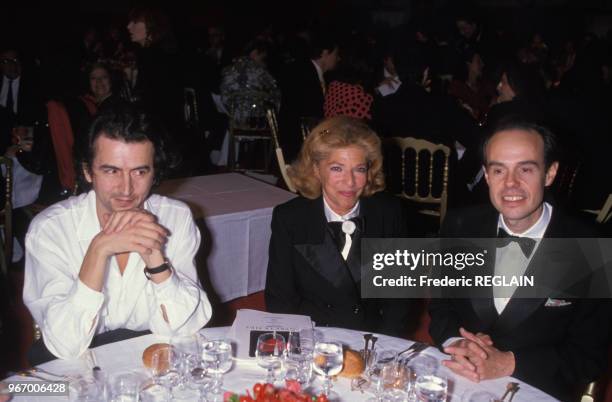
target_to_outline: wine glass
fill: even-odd
[[[409,386],[411,395],[414,396],[416,391],[416,381],[419,376],[431,375],[435,374],[439,366],[438,360],[431,356],[423,354],[420,354],[409,360],[406,364],[410,371],[410,382]]]
[[[415,385],[415,391],[418,401],[437,402],[445,402],[447,397],[447,382],[446,378],[434,375],[422,375],[417,378]]]
[[[193,335],[177,336],[172,337],[170,343],[173,351],[172,358],[172,365],[179,375],[179,379],[178,383],[179,387],[185,387],[185,385],[191,382],[192,376],[192,371],[199,367],[200,360],[198,357],[198,338],[194,333]]]
[[[232,363],[232,346],[229,340],[225,339],[218,339],[214,340],[207,340],[202,346],[201,354],[202,360],[206,367],[208,372],[214,375],[212,387],[207,394],[207,401],[222,401],[224,390],[222,389],[223,381],[223,374],[230,370]]]
[[[303,388],[310,382],[312,371],[312,366],[314,343],[311,329],[306,329],[295,332],[291,332],[288,337],[286,354],[284,362],[285,380],[297,380]]]
[[[374,388],[375,397],[368,399],[368,402],[381,402],[385,400],[385,398],[383,394],[385,382],[385,375],[387,372],[387,367],[395,364],[397,354],[393,351],[388,350],[377,353],[375,362],[370,367],[368,371],[368,376],[371,384]]]
[[[331,390],[332,386],[331,380],[331,376],[337,375],[342,370],[343,364],[343,348],[341,342],[331,341],[320,341],[315,344],[313,355],[313,369],[319,374],[325,377],[322,393],[329,399],[336,399],[337,395],[333,394]]]
[[[267,383],[273,384],[275,380],[274,370],[279,369],[281,365],[281,359],[285,350],[286,346],[284,337],[276,332],[266,333],[262,334],[258,337],[255,354],[259,366],[267,370],[266,384]]]

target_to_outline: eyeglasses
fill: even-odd
[[[0,60],[0,63],[5,64],[10,64],[8,63],[17,64],[19,63],[19,59],[15,58],[5,58]]]

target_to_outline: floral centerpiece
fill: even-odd
[[[268,383],[264,384],[258,383],[253,386],[253,395],[247,390],[245,395],[240,395],[230,392],[226,392],[224,396],[224,402],[329,402],[325,395],[314,396],[307,393],[302,390],[300,384],[294,380],[287,380],[284,388],[276,388],[271,384]]]

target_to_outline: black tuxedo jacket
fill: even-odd
[[[491,335],[495,347],[503,351],[513,351],[516,362],[514,376],[562,400],[568,400],[574,389],[595,380],[605,370],[609,336],[610,308],[607,300],[587,299],[567,299],[571,304],[556,307],[546,306],[546,298],[517,299],[513,297],[500,315],[496,311],[492,298],[472,298],[468,299],[444,299],[432,300],[430,304],[430,333],[436,344],[443,344],[448,338],[459,336],[459,326],[475,333],[480,332]],[[469,208],[449,213],[441,230],[441,237],[496,237],[499,213],[490,206]],[[582,223],[564,216],[553,208],[551,219],[545,233],[545,238],[595,237],[594,232]],[[567,250],[554,250],[545,243],[540,243],[527,268],[527,273],[544,258],[554,263],[544,267],[559,270],[557,277],[562,278],[566,269],[577,269],[575,264],[566,265],[566,256],[576,259],[575,253],[566,254]]]
[[[280,85],[282,100],[280,111],[280,142],[283,147],[285,158],[289,162],[297,155],[302,143],[300,127],[300,118],[304,117],[308,118],[319,119],[323,118],[324,95],[316,69],[311,60],[301,60],[288,65],[281,75]]]
[[[43,106],[42,98],[38,89],[39,85],[34,77],[22,75],[20,78],[19,89],[17,96],[17,121],[24,123],[27,125],[32,125],[33,121],[37,120],[40,116]],[[4,84],[4,76],[0,75],[0,92]]]
[[[272,220],[272,234],[269,251],[269,261],[265,293],[267,309],[272,312],[309,315],[320,326],[331,326],[380,332],[397,335],[405,328],[410,303],[404,300],[362,299],[360,295],[360,249],[358,239],[354,240],[346,263],[342,258],[327,225],[322,197],[312,200],[300,197],[274,208]],[[378,193],[361,199],[360,214],[364,221],[362,237],[406,237],[409,233],[408,226],[411,222],[406,210],[399,199],[385,193]]]

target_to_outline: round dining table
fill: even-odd
[[[100,367],[107,376],[132,371],[146,373],[142,360],[143,351],[152,344],[160,342],[168,342],[169,338],[151,334],[100,346],[89,350],[80,359],[70,360],[53,360],[38,366],[48,372],[73,377],[79,375],[89,375],[95,366]],[[499,397],[503,395],[509,382],[518,382],[519,389],[512,400],[516,402],[542,402],[556,401],[558,400],[532,386],[512,377],[507,377],[475,383],[456,375],[440,364],[436,374],[447,378],[448,386],[448,402],[461,402],[466,395],[479,391],[487,391]],[[246,359],[235,358],[232,368],[224,376],[224,389],[245,395],[247,389],[251,391],[254,384],[264,382],[266,371],[258,366],[254,358]],[[316,331],[327,340],[337,340],[355,350],[363,349],[363,333],[347,329],[326,327],[317,327]],[[372,397],[372,392],[351,391],[351,380],[339,377],[333,382],[333,389],[340,397],[341,401],[354,402],[364,401]],[[399,352],[409,347],[414,341],[382,335],[377,335],[376,351],[391,350]],[[70,401],[68,396],[14,396],[13,400],[33,402]],[[227,337],[230,327],[203,328],[202,333],[210,339]],[[450,357],[432,346],[428,348],[419,353],[434,357],[439,362]],[[9,383],[17,381],[42,381],[36,378],[17,376],[12,376],[2,381]],[[314,376],[314,385],[320,384],[323,379]],[[57,379],[49,376],[48,379]]]

